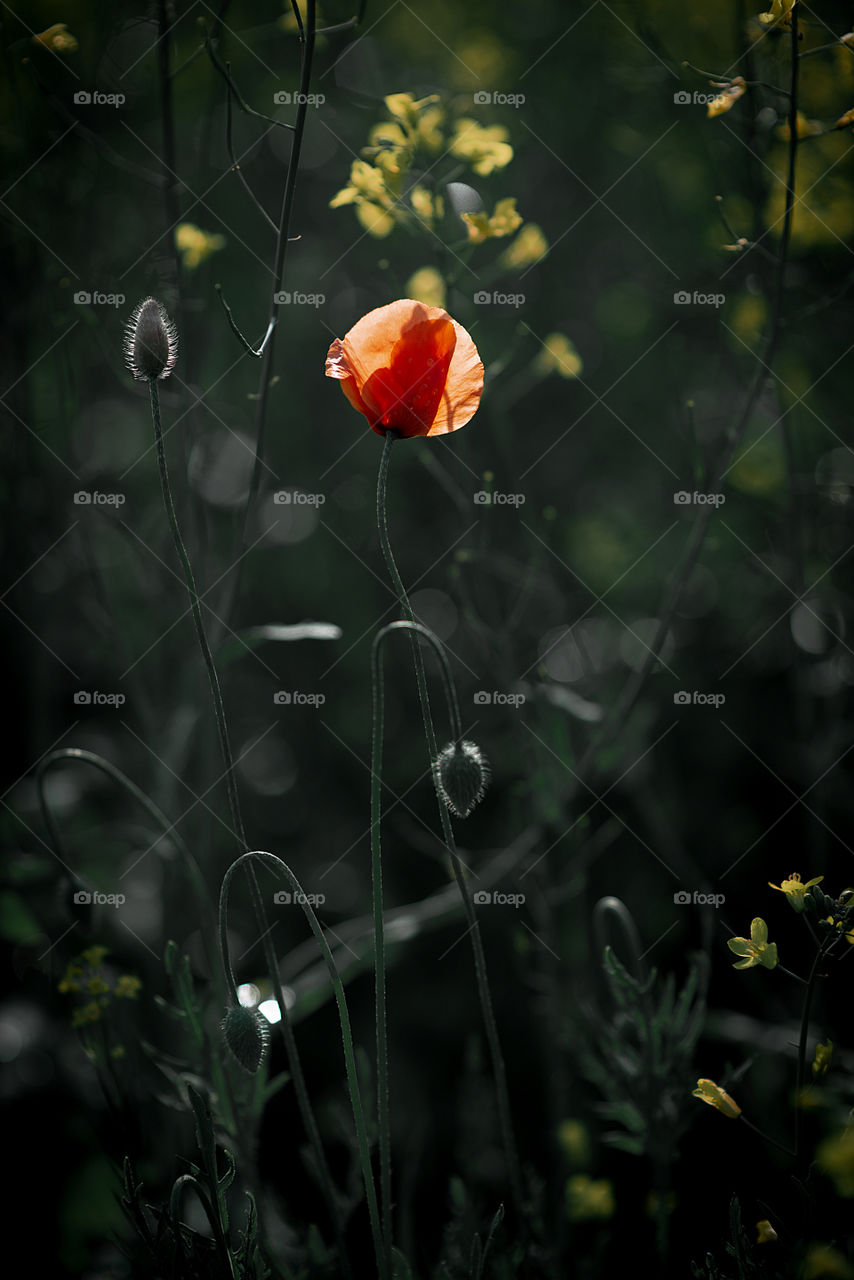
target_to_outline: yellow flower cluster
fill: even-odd
[[[795,0],[772,0],[771,9],[758,15],[759,22],[767,26],[791,26],[791,12],[794,7]]]
[[[615,1202],[612,1184],[608,1179],[594,1180],[584,1173],[571,1176],[566,1185],[567,1208],[570,1219],[577,1222],[609,1219],[615,1213]]]
[[[775,885],[768,881],[769,886],[782,892],[786,895],[790,905],[796,912],[801,913],[805,910],[805,897],[808,890],[822,881],[824,877],[820,875],[802,884],[800,875],[796,872],[791,874],[790,878],[783,880],[781,885]]]
[[[72,1012],[72,1025],[79,1029],[99,1021],[113,998],[136,999],[142,987],[142,981],[132,974],[120,974],[113,983],[110,972],[104,972],[103,965],[109,949],[102,945],[93,945],[71,960],[67,965],[63,976],[58,984],[58,990],[62,993],[88,997],[84,1003],[78,1005]]]
[[[447,156],[470,167],[477,176],[487,177],[506,168],[514,154],[504,125],[483,125],[468,117],[450,119],[450,110],[435,94],[417,100],[411,93],[397,93],[383,99],[388,118],[372,127],[360,158],[352,162],[348,184],[329,201],[332,209],[351,205],[362,228],[373,237],[386,238],[397,225],[420,226],[433,232],[445,214],[441,176],[432,176],[437,164]],[[521,269],[538,261],[548,252],[548,244],[540,228],[533,224],[525,225],[512,196],[498,200],[491,215],[486,211],[461,213],[472,245],[491,239],[509,237],[519,230],[519,234],[499,261],[504,268]]]

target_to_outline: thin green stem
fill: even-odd
[[[302,908],[311,929],[319,945],[330,976],[337,1003],[345,1063],[345,1070],[359,1149],[361,1167],[379,1276],[383,1280],[389,1280],[389,1273],[386,1268],[379,1214],[364,1113],[356,1065],[354,1043],[345,992],[332,954],[314,910],[296,877],[282,859],[266,851],[257,850],[244,853],[230,865],[223,879],[220,897],[220,933],[223,962],[227,981],[234,991],[234,978],[229,955],[226,924],[230,883],[236,869],[243,864],[254,872],[252,860],[257,859],[285,877],[292,889],[295,900]],[[342,1254],[342,1260],[346,1266],[346,1257]]]
[[[223,699],[216,668],[204,626],[196,584],[187,552],[182,539],[172,496],[164,448],[156,380],[149,380],[156,449],[164,502],[176,551],[184,572],[196,633],[208,675],[223,761],[233,831],[242,855],[247,848]],[[347,1268],[344,1246],[344,1231],[338,1202],[310,1099],[282,987],[278,963],[272,942],[267,915],[253,865],[248,864],[247,872],[256,925],[262,944],[273,990],[280,1012],[282,1033],[299,1108],[312,1148],[322,1187],[328,1206],[342,1263]]]
[[[382,1217],[386,1267],[391,1272],[391,1250],[393,1238],[392,1185],[386,983],[381,839],[383,730],[384,722],[384,685],[381,655],[384,642],[390,634],[403,630],[421,635],[431,643],[440,661],[449,714],[456,743],[462,738],[462,728],[456,691],[445,650],[433,633],[420,624],[410,621],[396,621],[382,628],[375,637],[372,648],[371,825],[371,853],[373,902],[378,1129]]]
[[[798,1157],[800,1149],[800,1121],[801,1099],[806,1069],[806,1055],[809,1030],[809,1021],[819,966],[825,956],[826,947],[822,944],[816,952],[807,982],[802,1012],[798,1051],[797,1077],[795,1103],[795,1127],[794,1156]]]
[[[436,794],[444,840],[450,858],[454,876],[462,898],[473,954],[477,985],[485,1031],[489,1047],[497,1098],[499,1119],[514,1206],[520,1222],[524,1223],[523,1205],[524,1199],[520,1163],[513,1130],[505,1065],[492,1006],[484,951],[477,918],[457,851],[448,810],[437,788]],[[406,620],[414,623],[414,616],[405,587],[394,559],[389,536],[386,511],[387,479],[392,446],[396,437],[390,430],[386,435],[379,469],[377,495],[377,514],[379,535],[386,564]],[[422,654],[415,634],[411,634],[412,652],[430,762],[432,767],[438,753]]]

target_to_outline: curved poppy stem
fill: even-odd
[[[208,674],[221,751],[225,768],[225,777],[233,831],[241,856],[248,848],[245,834],[223,699],[215,663],[205,629],[197,588],[188,554],[182,538],[171,491],[164,446],[156,381],[150,379],[149,383],[156,449],[164,503],[176,552],[183,569],[198,641]],[[283,1040],[300,1112],[311,1146],[344,1267],[348,1267],[344,1246],[344,1231],[338,1201],[308,1092],[296,1042],[283,993],[278,963],[270,935],[270,928],[254,865],[248,863],[247,873],[258,935],[261,940],[273,990],[279,1008]]]
[[[459,743],[462,737],[462,727],[456,691],[444,646],[429,629],[416,622],[400,620],[386,625],[375,636],[372,649],[371,820],[372,906],[374,930],[375,999],[377,1070],[378,1138],[380,1165],[382,1221],[386,1266],[391,1272],[391,1250],[393,1238],[392,1203],[392,1162],[391,1153],[385,950],[381,844],[383,727],[384,723],[384,689],[382,648],[387,636],[400,631],[409,631],[412,636],[420,635],[430,642],[439,658],[449,715],[455,742]]]
[[[520,1163],[512,1123],[505,1065],[492,1006],[485,956],[477,918],[457,850],[448,811],[437,788],[436,795],[444,840],[451,862],[454,876],[461,895],[472,948],[481,1011],[490,1054],[497,1098],[499,1121],[508,1169],[511,1193],[520,1223],[524,1221],[523,1208],[524,1197]],[[392,552],[386,514],[387,481],[391,451],[397,434],[387,430],[378,475],[377,500],[378,529],[384,558],[406,620],[411,624],[415,621],[410,602]],[[431,767],[437,759],[437,745],[422,654],[415,633],[410,633],[416,677]]]
[[[231,878],[241,865],[254,874],[253,860],[258,859],[286,878],[319,945],[330,976],[337,1004],[342,1037],[346,1076],[359,1149],[361,1168],[380,1280],[389,1280],[390,1274],[386,1267],[367,1133],[356,1064],[354,1043],[345,992],[335,961],[315,912],[295,875],[282,859],[268,851],[256,850],[243,853],[230,865],[223,879],[220,896],[221,941],[223,964],[228,984],[234,991],[234,975],[231,967],[226,925]],[[351,1274],[346,1254],[341,1253],[341,1261],[347,1275]]]

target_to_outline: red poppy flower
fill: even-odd
[[[325,375],[338,379],[350,403],[364,415],[377,435],[393,430],[401,437],[444,434],[458,429],[470,420],[478,408],[483,386],[483,366],[470,334],[442,309],[430,306],[406,298],[371,311],[355,324],[342,340],[336,339],[329,348]]]

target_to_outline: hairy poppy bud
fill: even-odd
[[[177,330],[162,306],[155,298],[146,298],[135,308],[126,327],[124,349],[126,363],[134,378],[150,381],[166,378],[172,371],[177,357],[178,341]]]
[[[490,778],[489,765],[480,748],[469,739],[444,746],[434,763],[434,775],[439,792],[448,809],[458,818],[468,817],[483,797]]]
[[[226,1042],[233,1055],[244,1069],[253,1074],[258,1071],[266,1050],[268,1037],[268,1025],[265,1018],[254,1010],[240,1005],[230,1008],[223,1023],[223,1030]]]

